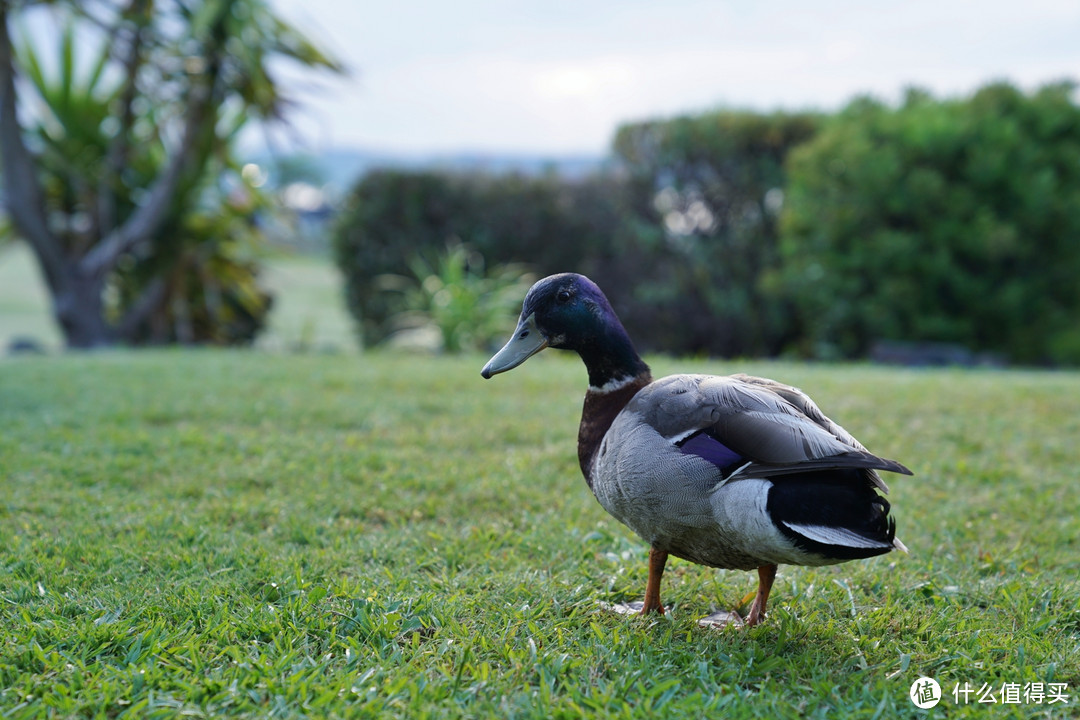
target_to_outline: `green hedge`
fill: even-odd
[[[1005,84],[993,84],[964,99],[939,100],[912,90],[898,108],[860,98],[835,115],[721,112],[627,125],[616,133],[612,170],[584,180],[388,171],[369,174],[357,184],[336,232],[337,256],[346,278],[350,304],[369,344],[387,336],[396,296],[380,291],[380,276],[407,273],[419,256],[434,267],[437,255],[459,240],[481,254],[488,264],[523,263],[539,274],[571,270],[589,274],[602,285],[643,350],[725,356],[864,357],[877,343],[949,343],[1023,363],[1080,364],[1080,113],[1070,84],[1050,85],[1029,94]]]
[[[338,261],[346,277],[350,309],[361,322],[366,343],[378,342],[391,332],[389,320],[399,314],[398,297],[381,291],[380,275],[408,273],[412,258],[425,255],[429,262],[450,243],[461,241],[482,254],[487,263],[524,263],[539,275],[570,270],[588,274],[601,284],[643,349],[721,355],[768,355],[778,353],[790,337],[792,315],[768,284],[778,256],[777,216],[783,181],[783,159],[789,148],[814,133],[816,115],[758,115],[727,112],[623,127],[615,141],[616,169],[590,178],[570,181],[554,177],[497,176],[388,171],[370,173],[356,185],[335,235]]]
[[[636,194],[649,205],[638,209],[641,216],[650,216],[663,237],[663,261],[637,276],[637,298],[655,311],[647,336],[667,351],[725,356],[775,356],[795,339],[794,313],[776,277],[779,260],[779,214],[783,205],[785,178],[784,160],[792,148],[814,136],[822,118],[815,114],[758,113],[726,111],[623,126],[615,136],[615,153],[637,184],[651,192]]]
[[[791,154],[788,199],[784,217],[784,283],[795,293],[802,331],[798,346],[804,354],[851,357],[862,356],[878,341],[949,342],[1023,363],[1080,363],[1080,109],[1073,100],[1074,85],[1057,83],[1028,94],[1006,84],[993,84],[967,98],[941,101],[913,90],[898,109],[865,99],[853,102],[811,141]]]
[[[403,309],[394,304],[403,296],[384,291],[386,275],[410,275],[418,257],[434,268],[448,248],[460,242],[482,255],[488,267],[504,263],[522,263],[538,275],[573,270],[596,276],[598,281],[610,280],[621,265],[616,249],[627,215],[626,185],[615,177],[601,176],[570,182],[554,177],[467,175],[426,172],[378,171],[367,175],[355,186],[335,232],[336,257],[345,277],[349,308],[361,324],[365,343],[372,344],[386,338],[392,330],[390,320]]]

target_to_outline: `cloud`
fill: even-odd
[[[1080,4],[1072,0],[1030,0],[1021,5],[983,0],[912,0],[899,4],[863,3],[847,0],[806,3],[787,0],[753,3],[677,0],[663,4],[638,0],[517,4],[487,0],[369,4],[342,3],[331,0],[276,0],[282,12],[347,56],[358,75],[316,98],[311,112],[319,119],[319,134],[334,143],[421,150],[485,149],[560,152],[602,152],[620,122],[723,106],[759,109],[835,108],[861,92],[892,100],[911,84],[942,94],[968,93],[984,81],[1006,78],[1027,86],[1080,74]]]

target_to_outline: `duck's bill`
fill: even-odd
[[[496,374],[510,370],[522,364],[530,357],[548,346],[547,340],[536,327],[534,313],[521,320],[511,338],[488,362],[483,369],[481,374],[486,380]]]

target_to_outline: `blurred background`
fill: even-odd
[[[0,224],[0,354],[121,345],[239,345],[294,352],[406,348],[427,352],[483,351],[502,340],[531,281],[552,271],[583,271],[603,286],[642,350],[724,357],[790,357],[920,364],[1064,366],[1080,364],[1080,6],[1071,1],[858,3],[614,2],[525,4],[479,0],[369,4],[310,0],[7,2],[0,8],[0,156],[5,213]]]

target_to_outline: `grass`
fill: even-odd
[[[10,343],[16,340],[32,339],[44,347],[51,349],[59,348],[62,344],[62,337],[59,330],[51,320],[48,295],[31,250],[25,244],[10,242],[6,244],[0,241],[0,358],[5,354]]]
[[[257,344],[260,349],[302,351],[340,351],[355,348],[357,339],[352,320],[346,309],[341,276],[335,266],[324,257],[310,255],[277,253],[265,259],[260,282],[275,295],[266,330],[258,337]]]
[[[915,478],[890,478],[900,536],[913,552],[820,569],[781,567],[766,625],[748,630],[698,628],[695,618],[735,603],[755,587],[754,573],[718,571],[672,560],[663,593],[673,612],[662,618],[625,618],[600,611],[600,603],[639,599],[644,589],[646,547],[599,508],[579,475],[574,445],[585,374],[577,359],[550,352],[489,383],[478,378],[484,358],[438,359],[388,355],[290,355],[213,351],[152,351],[0,360],[0,717],[611,717],[1069,717],[1080,707],[1080,471],[1080,373],[904,371],[868,367],[712,363],[654,358],[654,371],[756,372],[796,383],[876,452],[908,463]],[[1037,682],[1068,684],[1069,704],[957,704],[950,690],[964,681],[974,686]],[[913,708],[907,690],[920,674],[935,677],[946,692],[940,706],[927,712]]]

